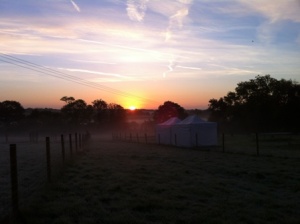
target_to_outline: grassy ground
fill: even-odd
[[[47,182],[46,157],[45,142],[34,143],[26,142],[20,142],[16,143],[17,153],[18,183],[19,203],[22,206],[28,202]],[[3,217],[9,216],[11,212],[11,201],[10,156],[9,150],[11,146],[8,144],[0,143],[0,224]],[[57,142],[51,142],[51,167],[53,176],[57,176],[62,166],[61,145]],[[68,150],[66,150],[66,157],[70,158]]]
[[[44,190],[41,196],[30,206],[22,209],[28,223],[55,223],[59,224],[88,223],[228,223],[299,223],[300,217],[300,160],[291,158],[259,157],[246,155],[185,149],[162,146],[130,143],[121,143],[98,139],[94,139],[88,147],[88,151],[67,168],[63,176],[57,181]]]

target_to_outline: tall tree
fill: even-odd
[[[300,120],[296,114],[300,114],[300,87],[298,83],[290,80],[278,80],[268,75],[263,76],[256,76],[256,78],[245,82],[238,83],[235,92],[229,92],[226,96],[222,97],[218,100],[212,98],[209,102],[209,108],[211,112],[211,120],[217,121],[222,125],[223,125],[246,130],[261,131],[273,131],[294,130],[299,122]]]
[[[173,117],[178,117],[179,119],[183,119],[188,116],[185,110],[185,109],[178,104],[171,101],[167,101],[162,105],[160,105],[156,111],[154,113],[154,119],[156,123],[161,123]]]
[[[104,120],[105,120],[107,114],[106,114],[108,106],[108,105],[104,100],[100,99],[96,100],[95,99],[92,103],[92,106],[95,112],[95,117],[98,122],[99,123],[100,123]]]
[[[20,120],[22,117],[23,119],[24,113],[25,111],[23,107],[20,103],[16,101],[12,101],[6,100],[7,101],[0,102],[0,120],[6,124]]]
[[[99,110],[103,110],[107,109],[108,104],[103,100],[101,99],[96,99],[98,100],[94,100],[92,103],[94,109]]]
[[[125,122],[126,116],[126,111],[121,105],[113,103],[109,103],[107,107],[109,115],[110,121],[114,124],[123,124],[121,123]]]
[[[61,111],[66,120],[75,124],[79,124],[80,123],[89,121],[90,117],[89,118],[90,112],[90,110],[88,110],[89,108],[85,101],[81,99],[77,99],[68,103],[64,106],[62,107]]]
[[[71,103],[76,100],[75,99],[75,98],[71,96],[72,97],[63,96],[65,97],[63,97],[59,100],[63,101],[67,104]]]

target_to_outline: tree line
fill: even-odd
[[[234,132],[238,131],[273,132],[287,132],[285,131],[299,132],[300,122],[300,85],[295,81],[282,79],[278,80],[269,75],[261,76],[259,75],[248,81],[238,83],[234,91],[230,91],[224,96],[217,99],[209,99],[208,109],[204,111],[209,113],[208,121],[213,121],[218,123],[219,129],[223,132],[229,131]],[[114,126],[123,124],[126,120],[126,111],[121,105],[113,103],[108,103],[101,99],[94,100],[91,104],[87,104],[84,100],[71,97],[65,96],[59,99],[65,103],[58,113],[50,110],[43,110],[33,109],[26,119],[34,123],[39,124],[74,125],[83,125],[92,123],[99,126]],[[186,110],[177,103],[170,101],[166,101],[155,110],[153,114],[153,123],[161,123],[172,117],[177,117],[183,120],[191,111]],[[24,109],[20,103],[15,101],[4,101],[0,103],[0,124],[10,125],[24,118]],[[193,113],[201,114],[203,111],[194,109]]]
[[[282,79],[278,80],[269,75],[261,76],[259,75],[248,81],[238,83],[234,91],[229,91],[226,96],[216,99],[211,99],[209,102],[209,109],[211,113],[210,120],[218,122],[219,125],[222,130],[241,131],[277,132],[299,132],[300,122],[300,85],[295,81]]]
[[[121,105],[113,103],[108,103],[101,99],[94,100],[90,106],[84,100],[80,99],[76,100],[72,97],[63,96],[60,100],[65,102],[65,105],[61,108],[61,112],[64,119],[67,123],[86,124],[92,122],[100,124],[102,123],[119,124],[125,121],[126,111]]]
[[[208,121],[218,122],[220,132],[236,132],[240,131],[249,132],[299,132],[300,126],[300,85],[295,81],[282,79],[278,80],[269,75],[261,76],[259,75],[248,81],[238,83],[234,91],[230,91],[224,96],[217,99],[209,99],[208,112],[209,114]],[[156,123],[161,123],[172,117],[176,117],[183,119],[188,115],[187,111],[178,104],[171,101],[167,101],[162,105],[160,105],[154,114],[154,119]]]
[[[82,126],[90,124],[108,126],[115,126],[120,125],[125,122],[126,114],[126,110],[121,105],[113,103],[108,103],[101,99],[94,100],[91,104],[87,104],[84,100],[71,97],[64,96],[60,100],[66,103],[60,110],[48,109],[29,109],[25,110],[23,106],[19,102],[6,100],[7,101],[0,102],[0,125],[7,127],[10,127],[22,123],[28,124],[31,126],[70,126],[74,127],[78,126]],[[30,113],[25,115],[26,111],[31,111]]]

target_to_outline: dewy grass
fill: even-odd
[[[23,210],[28,223],[67,223],[189,223],[297,223],[300,219],[298,212],[300,208],[299,190],[300,174],[299,159],[268,157],[257,157],[246,155],[221,153],[212,151],[202,151],[153,145],[99,141],[94,140],[89,147],[89,151],[76,160],[74,164],[68,167],[63,176],[44,191],[39,199],[28,208]]]

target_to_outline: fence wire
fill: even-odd
[[[31,203],[34,198],[37,197],[41,189],[48,183],[47,174],[46,140],[46,137],[39,137],[38,141],[29,141],[33,139],[27,136],[9,136],[8,141],[5,137],[4,142],[0,142],[0,221],[12,215],[11,179],[10,164],[10,144],[16,144],[17,158],[18,199],[18,205],[20,209],[24,208]],[[77,144],[77,152],[84,149],[79,148],[79,142],[75,143],[75,135],[72,135],[71,145],[73,146],[72,152],[70,148],[69,134],[64,136],[64,155],[65,161],[63,161],[63,155],[61,137],[58,135],[50,137],[50,151],[51,173],[51,178],[57,178],[62,173],[64,164],[71,160],[76,151],[75,147]],[[79,135],[81,140],[87,137],[84,135]],[[79,136],[76,140],[79,141]],[[83,147],[82,143],[81,141],[81,146]]]

